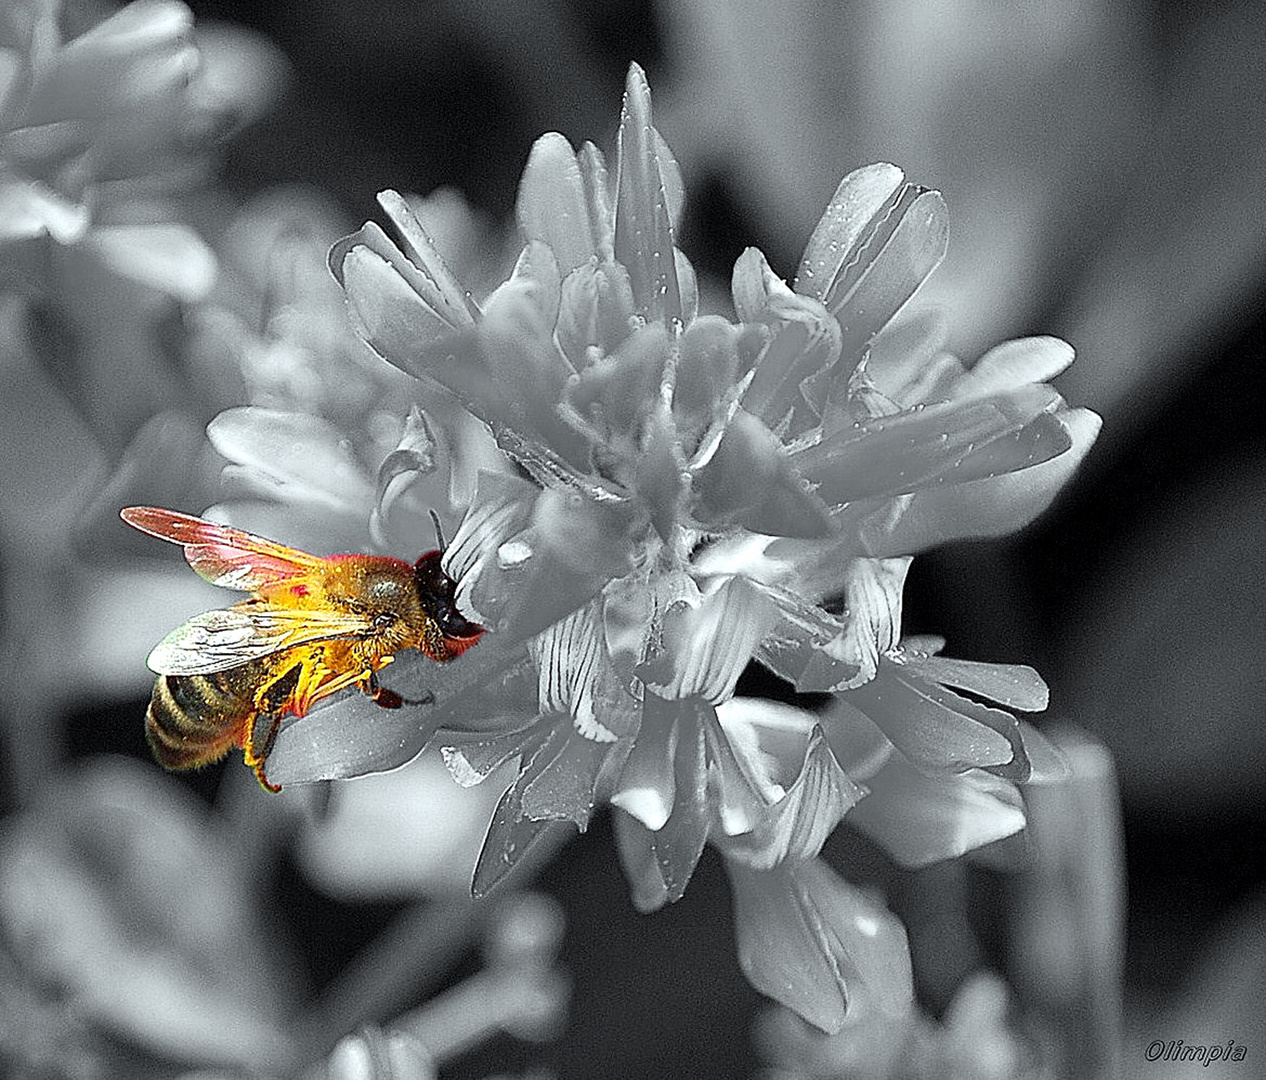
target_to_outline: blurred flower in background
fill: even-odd
[[[8,9],[6,52],[12,72],[5,97],[0,202],[6,286],[26,296],[29,345],[103,443],[116,452],[155,411],[187,402],[188,392],[164,357],[160,330],[174,305],[203,299],[216,279],[216,255],[188,219],[209,177],[217,144],[243,116],[242,92],[260,89],[257,85],[230,86],[195,43],[192,14],[182,3],[145,0],[127,6],[63,42],[59,4],[21,1]],[[105,309],[130,313],[131,319],[102,319]]]
[[[134,646],[133,637],[98,633],[94,611],[112,608],[114,581],[100,571],[120,545],[112,506],[103,532],[101,503],[134,490],[173,500],[209,489],[215,473],[201,425],[234,398],[218,380],[209,397],[180,354],[184,313],[211,294],[220,264],[207,239],[221,197],[210,187],[222,141],[272,101],[281,77],[280,58],[260,40],[237,31],[194,33],[192,13],[182,4],[147,0],[116,9],[21,0],[7,7],[2,21],[4,82],[0,120],[0,327],[4,363],[0,410],[5,431],[0,529],[7,571],[5,654],[12,669],[26,672],[9,706],[14,746],[47,718],[51,703],[122,682],[113,659]],[[45,765],[36,759],[16,769],[19,786],[32,786]]]

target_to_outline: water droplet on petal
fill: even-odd
[[[526,562],[533,554],[531,546],[525,541],[520,539],[514,539],[504,543],[497,549],[497,555],[499,567],[504,570],[519,566]]]

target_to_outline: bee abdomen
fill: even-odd
[[[156,760],[165,767],[175,769],[193,768],[216,761],[239,743],[243,724],[252,712],[252,677],[240,667],[225,671],[185,676],[163,675],[156,680],[146,715],[146,737]]]

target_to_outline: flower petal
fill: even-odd
[[[393,518],[398,518],[407,513],[416,520],[419,506],[401,507],[402,496],[408,491],[416,495],[414,480],[432,476],[439,471],[437,464],[438,449],[436,441],[420,408],[414,403],[406,418],[404,431],[395,450],[388,454],[379,467],[377,476],[376,499],[369,526],[377,541],[393,531]]]
[[[683,325],[688,326],[695,321],[699,314],[699,289],[697,275],[692,264],[686,254],[679,249],[674,249],[674,260],[679,289]],[[676,220],[676,215],[670,208],[670,215]]]
[[[665,888],[666,899],[671,903],[681,898],[697,864],[708,836],[710,817],[707,795],[708,769],[703,718],[681,719],[679,723],[680,736],[675,757],[676,791],[672,812],[662,828],[651,833],[651,844]],[[673,702],[668,706],[683,713],[696,708],[704,709],[710,718],[711,709],[696,700],[687,702]],[[656,695],[646,694],[647,698],[654,699]]]
[[[618,141],[617,197],[614,240],[615,258],[628,269],[636,305],[648,322],[661,323],[671,328],[682,323],[682,302],[676,263],[669,193],[676,162],[660,156],[666,145],[651,124],[650,92],[642,68],[632,63],[628,73]]]
[[[830,386],[831,372],[840,357],[841,337],[838,321],[815,299],[786,292],[771,295],[763,320],[770,328],[770,339],[759,357],[751,383],[742,399],[744,408],[756,415],[788,443],[821,423]]]
[[[598,359],[572,378],[566,388],[564,400],[594,433],[595,440],[620,457],[634,458],[641,449],[648,425],[662,403],[660,390],[672,340],[663,326],[647,326],[636,331],[611,354]]]
[[[864,892],[842,880],[819,860],[783,864],[772,870],[754,870],[727,860],[735,912],[735,925],[740,966],[755,987],[829,1034],[842,1028],[847,1010],[877,1011],[892,1016],[905,1014],[912,1002],[912,976],[904,927],[891,913],[873,903]]]
[[[654,886],[653,880],[632,882],[644,899],[657,905],[681,898],[708,837],[709,815],[707,802],[708,766],[704,728],[709,721],[715,724],[715,713],[703,699],[665,699],[649,691],[644,693],[642,725],[609,801],[650,832],[646,838],[663,890]]]
[[[318,416],[246,406],[222,411],[207,427],[208,438],[221,455],[259,479],[259,492],[288,501],[300,501],[338,511],[368,515],[373,503],[373,485],[364,469],[351,452],[342,433],[334,425]]]
[[[904,173],[893,164],[875,163],[856,170],[844,177],[815,228],[805,249],[793,287],[796,291],[825,301],[838,287],[838,281],[848,266],[850,258],[856,259],[858,249],[865,247],[865,230],[874,228],[874,219],[886,211],[890,212],[894,201],[904,186]]]
[[[1014,784],[979,770],[932,778],[896,756],[866,783],[871,792],[850,813],[847,821],[885,848],[902,866],[917,867],[960,855],[1019,831],[1025,824],[1023,805]]]
[[[596,801],[595,790],[599,773],[612,747],[611,742],[600,742],[586,737],[573,727],[570,716],[556,717],[553,737],[519,782],[522,795],[522,814],[534,820],[570,820],[584,831]]]
[[[818,579],[819,567],[803,559],[804,572],[796,576],[797,591],[772,587],[767,590],[781,617],[760,644],[756,656],[767,666],[802,692],[847,690],[873,679],[882,654],[893,646],[900,636],[902,591],[910,559],[849,558],[840,552],[821,569],[822,579]],[[848,614],[836,616],[805,600],[802,594],[843,596]],[[771,544],[771,555],[778,549]]]
[[[629,534],[637,512],[626,503],[595,502],[574,491],[543,490],[517,477],[485,472],[481,474],[475,499],[445,557],[444,568],[458,582],[457,597],[459,606],[482,624],[516,640],[532,636],[589,601],[611,580],[622,576],[631,568]]]
[[[84,33],[51,52],[39,69],[24,116],[26,123],[39,124],[69,116],[88,118],[97,121],[133,111],[161,110],[183,94],[200,61],[192,40],[193,13],[178,0],[149,0],[127,4]]]
[[[776,675],[790,683],[799,692],[832,691],[851,687],[871,677],[850,653],[846,638],[849,623],[788,591],[779,590],[771,593],[780,617],[770,632],[758,645],[755,658]]]
[[[490,817],[511,775],[507,769],[500,778],[478,790],[457,790],[439,755],[428,751],[403,768],[358,779],[357,783],[341,785],[320,813],[307,814],[298,822],[294,853],[306,880],[327,896],[348,903],[415,901],[425,897],[460,905],[469,894],[471,879]]]
[[[358,232],[342,239],[332,246],[328,258],[330,268],[337,280],[352,292],[345,276],[345,259],[358,246],[364,246],[389,263],[423,303],[444,326],[454,329],[472,325],[478,315],[478,309],[468,293],[458,282],[405,199],[392,189],[379,193],[378,201],[399,232],[404,248],[398,248],[375,223],[369,222]]]
[[[595,250],[600,262],[606,266],[616,265],[614,253],[614,223],[615,211],[612,201],[612,187],[604,155],[593,143],[587,141],[581,145],[577,158],[584,181],[586,195],[590,202],[588,209],[589,217],[596,240]]]
[[[678,347],[671,405],[678,431],[689,457],[693,453],[705,431],[716,422],[724,422],[737,405],[739,380],[741,375],[739,341],[742,329],[718,316],[707,315],[693,321],[682,334]]]
[[[661,401],[643,428],[643,449],[636,456],[631,486],[649,514],[652,524],[665,544],[673,544],[689,491],[688,484],[689,474],[670,408]]]
[[[996,702],[1006,707],[1028,711],[1043,711],[1049,703],[1049,690],[1039,674],[1028,665],[987,663],[946,658],[908,649],[888,653],[891,659],[928,680],[959,689]]]
[[[890,662],[882,662],[874,679],[846,693],[846,702],[862,710],[913,764],[926,770],[962,772],[970,768],[1008,767],[1007,772],[1021,772],[1027,764],[1015,718],[999,710],[988,708],[922,678]]]
[[[783,454],[779,440],[759,420],[740,409],[729,423],[712,457],[693,473],[691,513],[704,525],[736,525],[753,531],[785,536],[816,538],[832,535],[831,521],[820,498],[810,490]]]
[[[523,636],[533,635],[595,597],[609,580],[620,577],[631,568],[631,552],[628,537],[635,510],[623,504],[596,503],[573,493],[547,491],[537,500],[531,525],[505,547],[515,547],[513,566],[501,563],[500,585],[508,600],[498,623],[508,635]]]
[[[780,798],[773,802],[743,835],[727,828],[725,837],[714,837],[714,843],[731,859],[757,869],[769,869],[787,859],[801,860],[814,857],[847,812],[866,794],[866,789],[857,784],[844,772],[826,745],[821,729],[814,724],[806,741],[792,741],[801,754],[796,777]],[[759,748],[771,744],[760,720],[751,717],[764,702],[753,702],[747,709]],[[781,771],[782,764],[768,751],[759,755],[743,754],[749,769],[757,773],[773,760]],[[727,735],[735,733],[735,717],[731,710],[723,721]],[[731,739],[733,746],[752,748],[748,739]],[[787,744],[786,731],[775,731],[780,743]]]
[[[632,903],[639,912],[647,914],[658,910],[668,902],[667,892],[652,846],[652,833],[641,821],[616,807],[613,816],[613,829],[621,866],[630,885]]]
[[[609,801],[653,832],[662,829],[671,815],[676,797],[676,772],[675,761],[679,738],[679,703],[668,704],[656,694],[645,694],[640,727]]]
[[[459,601],[470,591],[471,583],[479,580],[486,564],[495,562],[499,548],[527,525],[540,490],[536,485],[518,476],[487,470],[478,473],[474,495],[456,535],[452,539],[443,559],[443,568],[458,584]]]
[[[517,785],[511,786],[502,797],[495,811],[476,866],[471,885],[472,896],[477,899],[484,897],[512,871],[522,858],[560,829],[560,823],[552,820],[535,820],[523,816]]]
[[[318,703],[305,717],[284,719],[267,760],[266,775],[271,782],[284,785],[327,779],[343,779],[394,768],[414,758],[439,728],[469,727],[472,721],[491,727],[524,722],[535,714],[535,675],[525,646],[502,648],[490,634],[454,661],[439,665],[412,651],[400,655],[380,679],[412,700],[431,699],[428,703],[391,710],[378,707],[368,696],[350,691]]]
[[[793,295],[787,284],[772,271],[763,252],[755,247],[747,247],[736,261],[731,274],[731,296],[737,316],[742,323],[756,323],[766,315],[771,294]]]
[[[915,553],[953,540],[999,536],[1016,531],[1031,522],[1046,509],[1071,478],[1094,443],[1102,423],[1100,416],[1086,409],[1073,409],[1056,414],[1072,445],[1065,453],[1023,469],[969,482],[918,491],[895,521],[887,518],[863,530],[862,537],[868,551],[876,555]]]
[[[554,341],[562,286],[551,250],[537,241],[525,248],[510,279],[499,287],[485,303],[483,318],[475,332],[476,351],[440,361],[445,369],[431,376],[452,389],[469,409],[491,426],[498,436],[505,429],[540,444],[584,473],[590,464],[590,442],[559,418],[557,407],[566,384],[575,372]]]
[[[91,221],[91,212],[86,205],[71,200],[40,182],[0,178],[0,242],[42,235],[46,231],[59,244],[77,243],[86,233]]]
[[[156,223],[140,225],[97,226],[88,231],[83,243],[112,271],[188,304],[204,298],[215,283],[218,267],[216,256],[209,246],[188,226],[178,223]]]
[[[512,467],[497,448],[485,425],[453,401],[434,401],[425,412],[412,405],[396,448],[384,459],[378,470],[375,506],[370,522],[371,533],[382,550],[411,559],[437,544],[431,514],[439,515],[443,536],[454,536],[474,498],[481,471],[508,472]]]
[[[612,743],[620,736],[631,733],[636,725],[637,702],[617,677],[605,648],[605,638],[598,625],[599,601],[594,601],[554,624],[531,641],[531,647],[540,675],[538,690],[539,706],[542,712],[561,712],[570,716],[577,731],[587,739],[600,743]]]
[[[1058,402],[1058,395],[1045,386],[1028,386],[1008,393],[962,402],[938,403],[841,427],[818,443],[793,451],[789,461],[816,484],[819,496],[832,505],[913,492],[936,484],[968,482],[1026,469],[1059,456],[1072,446],[1072,439],[1060,420],[1047,409]]]
[[[204,805],[170,777],[147,764],[117,756],[101,756],[59,774],[22,814],[8,814],[0,839],[0,928],[4,933],[5,1060],[16,1066],[13,1075],[98,1076],[111,1072],[151,1071],[142,1061],[213,1063],[226,1070],[259,1068],[276,1076],[298,1066],[300,1049],[281,1017],[297,1005],[291,957],[252,901],[251,874],[241,849],[213,824]],[[71,1005],[72,1029],[15,1033],[15,1026],[25,1023],[18,986],[26,981],[42,1001],[56,996]],[[48,1036],[51,1049],[65,1050],[79,1024],[91,1025],[93,1054],[61,1067],[49,1053],[43,1063],[22,1068],[21,1040]]]
[[[939,194],[905,182],[902,172],[892,165],[874,164],[850,174],[841,183],[809,241],[794,284],[795,291],[818,298],[840,321],[843,332],[843,356],[850,371],[860,358],[862,349],[906,302],[943,258],[947,246],[948,228],[945,206]]]
[[[542,241],[552,249],[563,276],[590,261],[598,251],[598,240],[590,214],[593,202],[586,190],[586,177],[568,140],[559,133],[548,133],[535,140],[520,182],[516,206],[516,212],[520,228],[527,239]]]
[[[952,396],[951,387],[965,375],[963,365],[945,349],[948,332],[948,320],[944,311],[933,307],[901,314],[890,322],[870,345],[865,364],[865,374],[876,389],[900,408],[908,408],[918,404],[946,400]]]
[[[582,372],[603,355],[615,353],[638,321],[635,316],[635,305],[627,272],[623,266],[615,262],[597,263],[592,261],[581,265],[567,274],[562,283],[559,316],[555,334],[560,349],[576,371]]]
[[[695,606],[684,603],[670,607],[662,617],[662,646],[672,665],[670,678],[665,682],[647,672],[643,680],[667,698],[700,697],[716,705],[732,695],[735,683],[750,660],[755,646],[765,635],[773,615],[772,606],[763,593],[742,577],[732,577],[724,581]]]
[[[751,775],[741,762],[728,732],[722,728],[716,715],[705,713],[702,719],[708,771],[708,786],[711,797],[712,823],[715,827],[709,835],[731,837],[749,834],[762,825],[767,817],[768,805],[763,792],[758,791]]]
[[[1029,774],[1023,781],[1030,786],[1040,786],[1063,782],[1070,776],[1071,763],[1056,743],[1052,742],[1044,733],[1031,724],[1021,720],[1018,724],[1019,734],[1029,765]]]
[[[375,249],[385,247],[395,250],[375,224],[369,223],[352,240],[357,240],[340,256],[336,273],[347,295],[350,316],[357,334],[379,355],[414,377],[434,377],[436,363],[425,350],[427,346],[454,328],[447,318],[450,312],[442,313],[424,299],[398,266]],[[381,238],[375,246],[358,241],[369,236]],[[404,263],[404,257],[395,252],[395,262]],[[337,245],[330,257],[334,259],[338,250]]]
[[[1074,361],[1074,351],[1071,345],[1058,338],[1046,336],[1037,336],[1008,341],[990,350],[953,387],[954,400],[967,400],[1013,390],[1021,386],[1046,382],[1062,372]]]
[[[525,726],[490,732],[442,732],[435,740],[445,765],[454,781],[461,787],[471,787],[481,783],[511,759],[522,754],[531,756],[544,740],[557,718],[550,716],[536,718]]]

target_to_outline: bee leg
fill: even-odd
[[[407,704],[413,706],[431,703],[435,700],[429,692],[423,699],[408,699],[396,692],[381,686],[377,679],[376,673],[370,672],[366,681],[366,692],[376,704],[384,708],[397,709]]]
[[[260,784],[265,790],[275,793],[281,791],[281,785],[274,784],[267,779],[264,771],[268,755],[272,748],[280,723],[280,716],[275,713],[260,712],[253,717],[244,749],[244,759],[246,764],[253,768]]]
[[[256,711],[250,720],[242,742],[245,763],[254,770],[261,787],[276,794],[282,786],[274,784],[265,777],[265,765],[274,743],[283,714],[289,709],[293,710],[292,698],[304,671],[303,664],[297,663],[287,669],[277,678],[260,689],[256,697]]]

